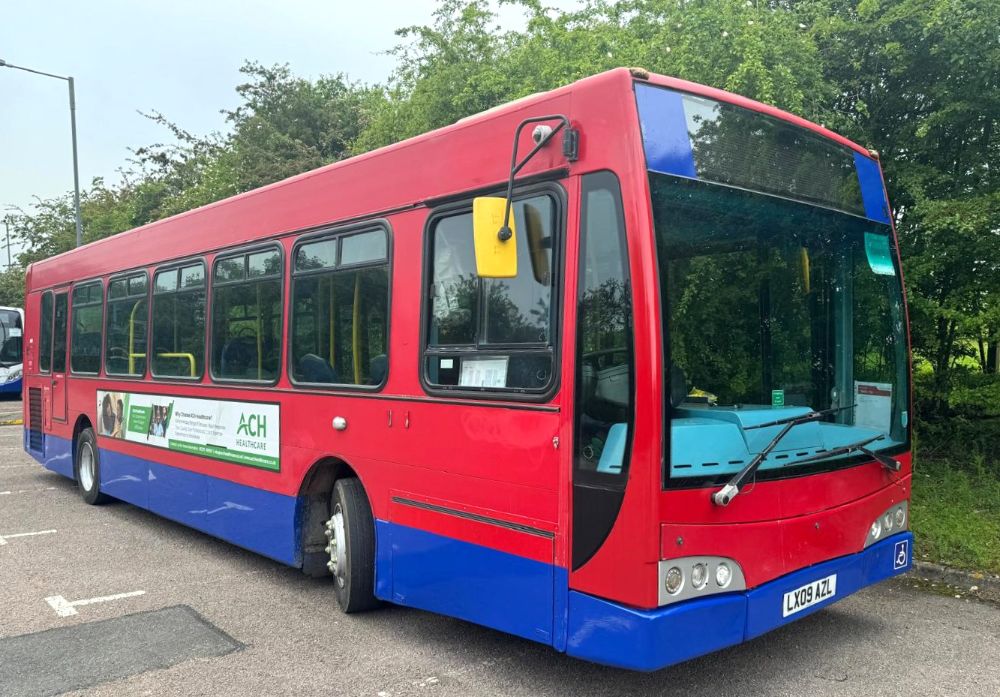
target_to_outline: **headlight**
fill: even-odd
[[[707,565],[703,563],[696,563],[692,568],[691,578],[693,587],[696,589],[700,589],[704,587],[708,579],[708,574]]]
[[[891,534],[905,530],[908,522],[908,503],[904,501],[891,507],[876,518],[871,524],[864,543],[865,548]]]
[[[5,382],[12,382],[21,378],[23,370],[19,368],[13,370],[8,373],[6,377]]]
[[[683,587],[683,574],[679,567],[674,566],[667,570],[664,582],[664,587],[667,592],[672,595],[676,595]]]
[[[694,556],[659,561],[659,588],[658,597],[660,606],[718,593],[746,590],[745,579],[741,568],[737,562],[730,558],[707,556]]]
[[[732,579],[732,572],[728,564],[724,562],[719,564],[716,570],[716,583],[721,588],[726,588],[730,583]]]

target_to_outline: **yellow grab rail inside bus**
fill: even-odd
[[[262,317],[261,294],[261,283],[255,283],[256,297],[256,339],[258,380],[262,379]]]
[[[184,358],[188,360],[190,367],[190,377],[196,377],[196,360],[192,353],[172,352],[156,353],[157,358],[178,358],[176,359]]]
[[[330,367],[337,365],[335,360],[337,356],[334,352],[333,347],[337,345],[337,324],[333,319],[333,309],[337,301],[337,297],[333,289],[333,276],[330,276],[330,311],[327,317],[329,319],[330,331]]]
[[[146,353],[136,353],[134,350],[135,328],[135,316],[139,306],[144,302],[144,298],[135,302],[130,313],[129,326],[128,352],[128,362],[129,374],[135,374],[135,360],[138,358],[146,358]]]

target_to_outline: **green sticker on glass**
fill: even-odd
[[[868,262],[872,272],[878,275],[895,276],[895,270],[889,243],[889,239],[887,235],[869,232],[865,232],[865,249]]]
[[[771,401],[772,407],[783,407],[785,404],[785,396],[783,390],[772,390],[771,395]]]

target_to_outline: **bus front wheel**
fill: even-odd
[[[108,502],[108,497],[100,492],[100,469],[99,454],[93,430],[89,428],[85,428],[78,434],[76,443],[74,469],[78,486],[83,499],[87,503],[91,505],[98,505]]]
[[[338,604],[346,614],[373,608],[378,604],[374,594],[374,561],[375,553],[374,520],[366,494],[359,480],[355,478],[344,478],[336,481],[331,502],[331,518],[326,522],[325,533],[329,543],[326,548],[329,555],[328,567],[333,577]]]

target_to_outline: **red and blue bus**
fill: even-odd
[[[638,70],[617,69],[461,120],[450,126],[33,263],[27,274],[25,449],[45,467],[75,480],[86,503],[123,500],[314,575],[328,575],[342,610],[354,612],[389,602],[458,617],[546,644],[581,659],[651,671],[756,637],[910,568],[910,371],[907,318],[896,238],[878,158],[872,152],[801,118],[727,92]]]

